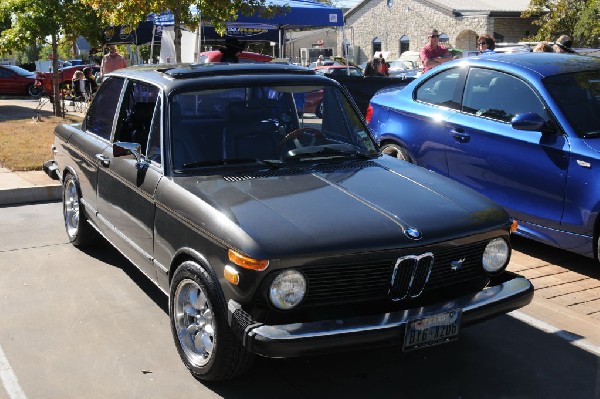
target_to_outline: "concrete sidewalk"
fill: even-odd
[[[0,206],[50,201],[55,201],[61,199],[61,186],[59,181],[53,180],[42,171],[18,172],[13,172],[5,168],[0,167]]]

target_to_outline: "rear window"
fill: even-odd
[[[569,122],[576,134],[582,137],[591,136],[600,136],[600,71],[590,71],[552,76],[545,79],[543,83]]]

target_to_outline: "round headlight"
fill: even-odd
[[[295,270],[286,270],[279,274],[270,285],[269,294],[269,298],[272,304],[276,307],[283,310],[291,309],[300,303],[304,297],[306,292],[306,281],[303,275],[299,272]]]
[[[510,248],[507,242],[502,238],[497,238],[490,241],[487,245],[484,252],[482,260],[483,266],[486,272],[491,273],[497,273],[503,270],[507,266],[510,255]]]

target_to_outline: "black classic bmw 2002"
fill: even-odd
[[[185,365],[200,380],[228,379],[248,369],[255,354],[270,357],[288,357],[393,344],[411,350],[455,340],[463,326],[522,307],[532,301],[533,287],[528,280],[505,270],[510,258],[510,218],[504,210],[486,198],[435,173],[379,153],[367,127],[348,94],[338,83],[299,66],[272,64],[211,64],[170,67],[134,67],[112,73],[103,83],[81,124],[57,126],[54,147],[55,158],[45,165],[48,173],[62,181],[65,225],[69,239],[79,247],[98,239],[98,231],[169,296],[169,312],[174,340]],[[316,91],[323,91],[322,117],[300,112],[305,96]]]

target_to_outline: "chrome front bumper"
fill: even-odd
[[[411,320],[428,316],[454,309],[462,309],[462,326],[475,323],[525,306],[532,301],[534,288],[530,281],[515,274],[513,278],[486,288],[481,291],[452,300],[429,306],[376,315],[350,318],[338,320],[328,320],[280,325],[264,325],[253,320],[234,299],[228,302],[228,313],[229,323],[248,351],[267,357],[292,357],[341,350],[345,348],[355,349],[374,346],[397,345],[403,342],[406,326]]]

